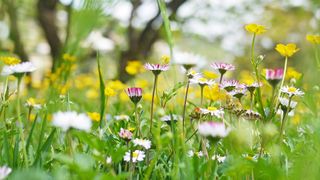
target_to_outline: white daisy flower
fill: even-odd
[[[169,124],[171,123],[171,119],[173,122],[177,122],[177,121],[182,119],[183,118],[179,115],[173,114],[171,115],[166,115],[160,118],[160,120]]]
[[[151,141],[146,139],[134,139],[133,142],[135,146],[139,145],[145,148],[146,149],[150,149],[151,145]]]
[[[60,128],[64,131],[66,131],[70,129],[71,128],[77,129],[79,130],[90,131],[92,123],[90,119],[86,114],[82,113],[78,114],[77,112],[73,111],[69,111],[65,112],[58,112],[54,114],[53,115],[52,125]]]
[[[200,67],[204,66],[206,63],[206,59],[203,57],[199,55],[193,53],[183,52],[175,52],[174,55],[173,59],[175,64],[179,64],[183,66],[186,70],[190,70],[189,69],[197,66]]]
[[[218,118],[223,118],[224,114],[224,111],[220,109],[218,109],[214,107],[208,107],[207,109],[203,108],[200,108],[200,113],[205,115],[208,114],[212,116],[216,116]]]
[[[193,157],[194,155],[194,154],[193,150],[189,150],[187,154],[188,157]]]
[[[289,107],[289,99],[281,97],[280,96],[279,101],[281,106],[284,107]],[[296,101],[291,100],[290,103],[290,109],[294,109],[296,107],[297,103]]]
[[[123,121],[121,120],[128,121],[129,121],[130,117],[127,115],[116,115],[118,116],[114,116],[114,119],[118,121]]]
[[[112,163],[112,159],[109,155],[106,159],[106,164],[111,164]]]
[[[202,151],[199,151],[197,154],[197,156],[200,157],[198,158],[203,157],[203,155],[204,155]]]
[[[132,153],[132,162],[143,161],[145,157],[145,153],[144,151],[136,150]],[[129,162],[131,158],[131,151],[127,151],[129,152],[126,152],[124,157],[124,161]]]
[[[21,74],[29,72],[32,72],[36,70],[36,67],[32,64],[34,63],[28,62],[24,62],[22,63],[13,65],[9,65],[8,67],[8,65],[4,66],[2,71],[1,74],[3,76],[14,75]]]
[[[229,134],[230,130],[227,128],[226,127],[224,123],[216,122],[204,122],[198,125],[198,130],[199,134],[206,137],[219,138],[223,138],[227,136]]]
[[[211,86],[216,83],[212,80],[209,80],[203,77],[196,77],[191,79],[190,80],[190,84],[197,84],[201,86]]]
[[[219,163],[223,163],[225,161],[226,157],[227,156],[213,155],[212,158],[212,160],[217,160]]]
[[[1,168],[0,166],[0,180],[2,180],[6,178],[12,171],[12,169],[11,168],[6,166],[2,166]]]
[[[285,86],[280,89],[281,92],[286,94],[290,97],[295,96],[300,96],[304,95],[304,91],[303,93],[299,88],[292,87],[294,86],[288,87],[290,86]]]

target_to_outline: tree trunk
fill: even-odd
[[[10,39],[12,39],[14,43],[14,53],[18,55],[22,61],[28,61],[28,57],[27,53],[26,53],[21,39],[19,25],[18,26],[17,8],[15,4],[15,0],[5,0],[4,2],[6,3],[7,7],[7,11],[9,16],[10,24]]]
[[[59,1],[60,0],[38,0],[37,6],[38,10],[38,18],[40,25],[44,32],[46,38],[51,50],[52,62],[53,66],[52,67],[53,71],[57,60],[59,59],[60,53],[62,46],[61,41],[58,34],[58,30],[55,21],[56,23],[56,7]]]

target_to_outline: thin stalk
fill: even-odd
[[[157,83],[158,75],[155,75],[154,82],[153,90],[152,95],[151,109],[150,118],[150,133],[152,133],[153,117],[154,103],[154,99],[157,86]]]
[[[186,88],[184,101],[183,112],[182,118],[183,128],[183,132],[185,132],[185,119],[186,107],[188,94],[190,83],[189,79],[187,82]]]
[[[260,85],[260,77],[258,69],[258,65],[256,64],[254,56],[255,56],[254,53],[255,55],[254,48],[255,44],[256,34],[254,34],[252,39],[251,50],[251,63],[255,73],[258,85],[259,83]],[[258,99],[258,103],[259,103],[262,110],[262,114],[264,118],[265,116],[264,108],[263,104],[262,99],[260,88],[260,87],[257,87],[257,93],[259,98]]]
[[[250,92],[250,110],[254,109],[253,108],[253,101],[254,103],[253,98],[253,92]]]
[[[200,85],[201,91],[201,100],[200,104],[202,107],[203,103],[203,94],[204,86],[202,85]]]
[[[278,99],[277,97],[276,101],[277,103],[281,95],[281,88],[283,87],[284,81],[286,76],[287,66],[288,57],[285,57],[284,72],[281,82],[279,89],[278,96],[277,95]]]
[[[23,131],[23,124],[20,114],[21,116],[20,101],[20,86],[22,78],[22,76],[20,77],[18,77],[17,84],[17,113],[19,125],[19,131],[21,139],[23,155],[25,163],[25,167],[28,167],[28,161],[29,163],[26,149],[25,139]]]
[[[140,121],[138,113],[138,107],[137,109],[138,104],[136,102],[135,104],[135,119],[138,125],[138,136],[141,136],[140,123]]]
[[[284,133],[284,129],[286,121],[286,118],[290,110],[290,106],[292,97],[290,97],[289,100],[287,110],[284,112],[282,113],[284,113],[283,116],[281,123],[280,132],[280,142],[282,141],[283,133]]]
[[[219,84],[221,84],[222,83],[223,75],[225,75],[221,73],[220,75]]]

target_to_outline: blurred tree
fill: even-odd
[[[23,61],[28,61],[28,56],[25,50],[21,39],[20,32],[20,28],[18,23],[18,19],[17,12],[18,7],[15,0],[3,0],[4,4],[5,7],[8,14],[9,19],[10,33],[10,39],[13,41],[14,45],[14,53],[18,55],[21,59]]]
[[[129,60],[138,59],[146,59],[150,55],[152,46],[160,37],[160,31],[162,26],[158,26],[155,24],[160,22],[158,21],[162,21],[160,9],[159,8],[156,15],[146,23],[145,27],[141,30],[133,27],[132,22],[138,8],[142,4],[141,0],[132,0],[131,2],[133,7],[130,16],[129,21],[129,25],[127,31],[127,35],[128,49],[121,51],[119,58],[118,73],[118,78],[122,81],[127,81],[130,77],[125,70],[125,68]],[[174,0],[167,3],[167,6],[170,19],[174,19],[176,12],[180,6],[188,0]]]
[[[59,1],[60,0],[38,0],[37,6],[38,12],[38,19],[40,23],[40,25],[44,32],[47,41],[49,45],[51,50],[51,54],[53,62],[52,65],[53,63],[52,69],[54,69],[56,62],[57,58],[59,57],[62,45],[61,41],[58,35],[58,30],[56,24],[56,8]]]

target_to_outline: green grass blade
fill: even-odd
[[[32,137],[36,123],[38,115],[37,113],[33,123],[32,122],[32,126],[29,134],[27,138],[26,146],[26,150],[28,154],[28,150],[32,139]]]
[[[105,109],[105,101],[106,99],[104,91],[105,90],[105,86],[103,78],[101,71],[99,55],[99,53],[97,53],[97,57],[98,71],[99,75],[100,89],[100,128],[102,128],[103,124],[104,113]]]
[[[173,38],[170,25],[170,21],[167,13],[166,5],[164,0],[157,0],[159,8],[160,8],[162,18],[163,18],[164,23],[164,27],[166,34],[167,38],[167,42],[169,46],[170,50],[170,55],[172,60],[173,52]]]
[[[13,166],[14,168],[18,167],[19,155],[19,144],[20,140],[19,138],[19,134],[17,134],[16,137],[14,149],[13,158]]]
[[[4,156],[5,158],[6,156],[6,160],[9,165],[12,166],[12,162],[10,158],[11,157],[10,154],[10,147],[8,142],[8,138],[6,130],[4,130],[3,137],[4,137],[3,140]]]

